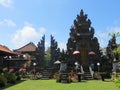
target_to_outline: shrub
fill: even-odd
[[[94,79],[101,79],[100,73],[96,72],[94,74]]]
[[[16,74],[16,80],[21,80],[21,77],[19,72],[14,73]]]
[[[7,73],[8,72],[8,68],[3,68],[2,72],[3,70],[3,73]]]
[[[4,87],[6,85],[7,81],[8,80],[4,77],[6,76],[0,75],[0,87]]]
[[[16,81],[16,75],[13,73],[10,73],[6,74],[6,76],[8,83],[14,84]]]
[[[118,77],[115,81],[115,83],[120,89],[120,77],[119,75],[119,79]]]

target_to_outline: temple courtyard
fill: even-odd
[[[60,50],[60,49],[57,42],[51,34],[50,39],[50,46],[48,50],[45,50],[45,35],[43,35],[42,39],[38,42],[37,46],[32,42],[29,43],[22,47],[12,51],[8,48],[6,46],[0,45],[0,87],[2,87],[0,90],[68,90],[116,90],[120,89],[120,48],[120,44],[117,44],[116,39],[117,36],[120,36],[120,32],[116,33],[111,33],[112,37],[111,38],[108,42],[108,47],[107,45],[105,49],[101,49],[98,41],[97,37],[94,36],[94,32],[95,30],[91,25],[91,21],[84,12],[82,8],[79,14],[74,21],[72,27],[71,25],[68,41],[66,45],[67,49],[68,50]],[[117,88],[117,85],[113,80],[117,80],[118,86]],[[107,79],[105,78],[109,78],[109,80]]]
[[[56,80],[52,79],[50,80],[24,80],[17,83],[16,84],[11,86],[9,84],[8,86],[1,89],[0,90],[17,90],[15,89],[20,90],[119,90],[119,89],[116,85],[115,83],[110,80],[105,80],[104,82],[100,80],[91,80],[83,81],[79,82],[75,81],[71,83],[65,83],[67,84],[61,83],[56,83]]]

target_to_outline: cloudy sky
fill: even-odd
[[[66,46],[67,41],[69,37],[70,28],[73,24],[74,19],[76,19],[77,14],[79,14],[81,9],[83,9],[86,15],[88,13],[88,17],[92,22],[91,26],[94,27],[95,31],[95,35],[94,36],[98,38],[101,47],[106,47],[110,38],[107,33],[116,32],[120,32],[120,9],[119,11],[120,5],[120,0],[70,0],[0,0],[0,44],[8,46],[11,49],[16,49],[21,47],[25,45],[30,42],[32,42],[36,44],[40,41],[41,37],[45,34],[46,38],[46,47],[48,47],[50,42],[50,35],[52,34],[57,42],[58,42],[60,48],[65,48]],[[120,43],[119,36],[117,39],[117,43]]]

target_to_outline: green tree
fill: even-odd
[[[115,37],[116,38],[120,36],[120,32],[116,32],[118,33],[109,33],[108,35],[112,37]]]
[[[115,56],[118,61],[119,67],[119,71],[120,69],[120,45],[117,45],[117,48],[113,50],[113,52]]]
[[[120,57],[120,44],[118,45],[117,46],[113,51],[114,55],[116,56],[119,61]],[[108,35],[115,39],[116,40],[116,38],[120,36],[120,32],[116,32],[118,33],[109,33]],[[116,43],[116,41],[114,42]]]

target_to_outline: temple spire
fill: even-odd
[[[80,15],[80,16],[84,16],[83,8],[82,10],[81,8]]]

